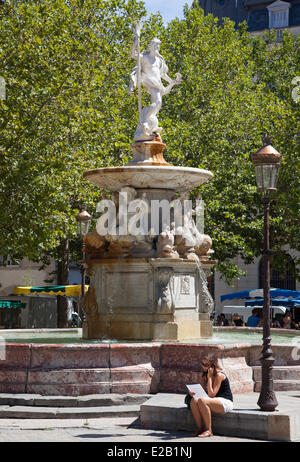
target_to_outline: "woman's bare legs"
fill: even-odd
[[[216,398],[198,398],[197,403],[198,409],[204,423],[204,431],[198,437],[206,437],[213,436],[211,425],[211,412],[218,414],[224,414],[224,409],[222,403]]]
[[[202,432],[204,423],[200,412],[199,409],[197,401],[193,398],[190,403],[191,410],[196,424],[197,429],[193,436],[197,436],[198,434]]]

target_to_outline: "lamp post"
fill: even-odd
[[[85,293],[85,268],[84,264],[85,256],[85,244],[83,239],[84,235],[88,233],[88,231],[91,221],[92,218],[85,209],[82,209],[81,211],[76,217],[77,224],[78,234],[82,240],[82,258],[83,262],[81,266],[81,295],[80,312],[79,317],[83,320],[82,300]]]
[[[272,252],[269,245],[269,221],[270,199],[270,193],[276,189],[281,158],[281,154],[276,151],[271,145],[270,139],[265,135],[263,139],[263,147],[251,156],[255,171],[258,191],[262,192],[262,200],[264,207],[264,248],[263,252],[264,258],[264,284],[263,291],[264,295],[263,316],[263,345],[261,361],[261,389],[259,399],[257,403],[261,410],[270,412],[274,411],[278,404],[273,388],[273,381],[272,372],[274,360],[273,353],[271,348],[270,313],[270,256]]]

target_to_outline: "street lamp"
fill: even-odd
[[[269,246],[269,222],[270,200],[270,193],[276,190],[280,164],[282,156],[271,145],[271,140],[265,135],[263,139],[263,147],[251,156],[256,175],[257,189],[263,193],[262,197],[262,201],[264,205],[264,248],[263,252],[264,258],[264,283],[263,292],[264,296],[263,315],[263,347],[261,360],[261,389],[259,399],[257,403],[262,411],[274,411],[278,404],[273,388],[273,381],[272,372],[274,360],[273,353],[271,347],[270,314],[270,256],[272,252]]]
[[[82,300],[85,293],[85,268],[84,264],[85,256],[85,244],[83,239],[84,235],[88,233],[88,231],[91,221],[92,218],[90,214],[84,209],[81,210],[81,211],[76,217],[78,233],[82,240],[82,258],[83,262],[81,266],[81,293],[80,314],[80,318],[83,319]]]

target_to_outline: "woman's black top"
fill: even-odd
[[[230,386],[228,378],[225,375],[225,378],[221,383],[219,390],[215,397],[221,397],[228,400],[233,401],[233,397]]]

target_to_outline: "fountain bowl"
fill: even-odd
[[[116,191],[120,191],[122,187],[130,186],[137,189],[161,189],[174,190],[180,192],[190,190],[213,178],[213,173],[207,170],[187,167],[163,166],[134,166],[112,167],[99,168],[87,171],[83,175],[84,178],[90,181],[98,186],[107,190]]]

